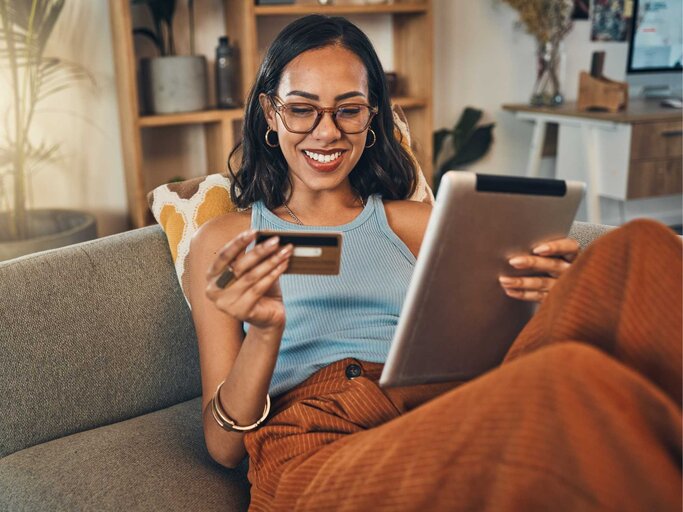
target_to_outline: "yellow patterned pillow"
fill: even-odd
[[[161,185],[149,193],[147,197],[150,209],[166,235],[178,278],[187,301],[187,288],[186,263],[192,236],[202,224],[210,219],[235,210],[230,197],[230,176],[226,173],[217,173],[180,182]],[[411,145],[410,135],[405,116],[400,107],[394,106],[393,113],[395,124],[395,134],[410,155],[415,160]],[[433,204],[434,197],[417,162],[418,171],[416,190],[409,199]]]

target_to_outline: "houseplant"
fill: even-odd
[[[152,18],[153,29],[144,28],[135,28],[133,33],[149,38],[153,42],[159,53],[157,57],[140,59],[140,69],[144,103],[150,112],[156,114],[164,114],[202,110],[208,106],[207,79],[207,63],[205,57],[194,55],[194,0],[188,0],[191,55],[181,56],[176,54],[174,29],[173,23],[176,10],[176,0],[132,0],[132,5],[147,5]]]
[[[538,106],[554,106],[562,104],[564,100],[558,76],[558,69],[561,41],[573,26],[571,15],[574,9],[574,0],[503,0],[519,13],[519,21],[531,35],[535,37],[537,46],[537,77],[530,100],[530,104]]]
[[[47,98],[67,88],[76,81],[91,78],[88,72],[80,66],[46,54],[46,46],[64,6],[65,0],[28,0],[24,1],[0,0],[0,70],[9,83],[4,89],[11,97],[11,104],[0,127],[0,261],[33,252],[67,245],[96,237],[96,223],[93,215],[80,211],[33,209],[28,208],[27,185],[31,172],[39,166],[55,159],[59,144],[36,143],[32,128],[37,112],[37,106]]]
[[[452,129],[441,129],[434,132],[433,137],[434,156],[433,160],[434,166],[434,190],[436,194],[441,179],[444,173],[450,170],[462,169],[466,166],[482,158],[488,152],[493,141],[493,129],[495,124],[478,125],[483,115],[483,111],[467,106]]]

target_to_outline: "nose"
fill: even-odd
[[[341,132],[336,125],[332,112],[327,111],[323,113],[322,117],[312,134],[316,139],[323,140],[338,140],[341,136]]]

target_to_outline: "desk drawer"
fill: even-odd
[[[664,160],[644,160],[631,162],[629,173],[627,199],[633,199],[678,194],[683,193],[683,162],[680,157],[676,157]]]
[[[634,124],[632,129],[631,156],[631,160],[652,159],[659,159],[676,157],[680,158],[683,154],[683,121],[674,121]]]

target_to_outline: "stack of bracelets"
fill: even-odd
[[[255,423],[247,426],[241,426],[236,424],[236,422],[227,415],[220,403],[219,394],[221,388],[224,383],[224,381],[218,385],[216,392],[210,401],[210,405],[213,416],[218,425],[226,431],[247,432],[257,429],[265,420],[269,414],[271,405],[270,396],[266,394],[266,402],[263,414]]]

